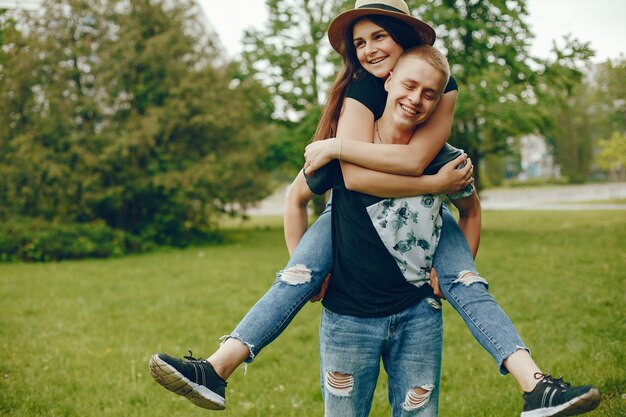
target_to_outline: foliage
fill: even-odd
[[[575,109],[575,104],[567,101],[572,89],[582,83],[581,63],[586,62],[592,54],[588,45],[566,36],[564,45],[554,48],[554,59],[542,60],[530,55],[528,39],[532,36],[525,22],[527,13],[525,1],[481,1],[439,0],[420,7],[421,15],[436,25],[439,42],[447,51],[454,75],[460,82],[460,91],[451,141],[467,150],[476,165],[487,155],[513,155],[519,150],[510,147],[511,140],[525,134],[536,133],[550,137],[556,151],[557,160],[571,179],[578,180],[587,175],[590,158],[590,141],[581,128],[578,120],[566,112]],[[502,169],[498,158],[491,158],[492,164],[486,167],[493,181]],[[572,130],[580,134],[578,140],[569,140]],[[565,161],[575,160],[569,166]],[[557,135],[564,140],[556,141]]]
[[[600,168],[609,172],[610,172],[614,179],[626,178],[626,134],[619,134],[615,131],[609,139],[603,139],[599,141],[599,151],[595,156],[596,162]]]
[[[626,58],[623,56],[613,61],[609,60],[596,66],[593,70],[589,82],[591,89],[590,106],[593,113],[592,123],[593,127],[594,138],[608,138],[615,132],[626,133],[626,85],[623,83],[626,78]]]
[[[593,112],[589,102],[590,92],[588,84],[584,77],[582,70],[590,71],[590,65],[584,65],[586,61],[592,54],[587,45],[566,37],[566,44],[557,49],[556,44],[553,51],[556,58],[550,62],[544,61],[544,70],[538,79],[536,93],[538,101],[538,110],[541,116],[540,130],[553,150],[555,158],[561,169],[561,173],[572,183],[582,183],[588,178],[592,157],[593,133],[591,116]]]
[[[419,5],[415,13],[434,25],[438,39],[436,46],[446,51],[453,75],[459,82],[460,88],[451,138],[451,142],[467,151],[475,165],[479,165],[483,155],[506,152],[508,138],[532,131],[535,124],[535,114],[530,103],[532,91],[533,72],[529,64],[528,38],[532,37],[524,20],[527,14],[524,0],[508,1],[438,0]],[[475,176],[480,172],[475,169]]]
[[[566,46],[554,51],[558,59],[549,65],[543,75],[539,90],[539,107],[544,114],[546,123],[543,129],[564,175],[572,182],[583,182],[588,178],[592,160],[593,148],[599,146],[601,138],[609,137],[614,132],[626,132],[626,92],[621,81],[626,74],[626,61],[607,62],[593,66],[589,65],[582,67],[588,75],[583,78],[579,57],[585,50],[585,46],[570,41]]]
[[[146,244],[141,242],[138,238],[125,232],[108,227],[104,222],[100,221],[89,223],[67,224],[50,224],[46,221],[27,219],[16,219],[0,224],[0,262],[13,261],[46,261],[70,259],[99,258],[124,255],[141,251],[146,249]]]
[[[272,169],[275,176],[282,180],[289,179],[303,166],[303,150],[315,131],[327,88],[334,77],[341,58],[331,49],[326,39],[326,30],[332,18],[342,10],[353,7],[353,0],[335,0],[331,1],[311,0],[267,0],[269,20],[262,29],[252,29],[245,32],[244,39],[244,48],[240,70],[242,79],[256,79],[268,88],[272,96],[274,125],[269,143],[266,169]]]
[[[114,259],[40,264],[0,264],[0,347],[0,414],[14,417],[91,416],[206,416],[208,412],[154,383],[146,366],[150,354],[160,351],[182,356],[191,347],[195,356],[206,357],[219,345],[218,337],[228,332],[274,281],[276,271],[287,259],[279,218],[271,228],[229,230],[230,244],[168,251]],[[602,391],[602,404],[589,417],[618,417],[626,414],[624,366],[626,358],[623,299],[624,269],[623,243],[626,239],[626,211],[617,211],[515,212],[484,212],[484,233],[478,257],[479,269],[490,283],[490,289],[528,343],[541,369],[577,384],[592,383]],[[315,417],[323,414],[319,382],[318,338],[320,303],[306,305],[282,335],[258,355],[245,374],[242,368],[229,378],[227,409],[219,415],[242,417]],[[492,359],[473,339],[462,320],[444,303],[444,345],[440,416],[486,417],[519,415],[522,405],[521,394],[511,376],[501,377]],[[375,392],[371,416],[389,416],[385,376],[381,378]],[[546,314],[558,321],[546,320]]]
[[[325,39],[327,27],[332,19],[339,11],[352,6],[352,1],[296,0],[267,0],[269,21],[263,29],[245,31],[243,61],[247,74],[257,75],[269,88],[277,103],[277,118],[296,121],[301,119],[306,111],[321,104],[329,76],[334,76],[333,72],[327,73],[324,67],[334,53]]]
[[[5,109],[0,116],[0,198],[5,203],[1,210],[4,215],[24,215],[62,223],[104,221],[108,226],[160,244],[183,245],[211,234],[218,216],[225,212],[235,214],[269,193],[269,178],[265,152],[271,103],[266,89],[253,80],[240,80],[235,66],[227,62],[205,34],[194,2],[123,0],[58,0],[44,3],[44,12],[23,19],[21,31],[5,19],[0,74],[0,106]]]

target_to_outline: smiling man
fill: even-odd
[[[434,48],[423,46],[407,51],[399,60],[395,68],[385,82],[385,89],[388,93],[385,110],[380,119],[376,121],[377,140],[382,143],[405,144],[409,142],[416,126],[424,122],[430,117],[443,94],[450,72],[447,62],[441,53]]]

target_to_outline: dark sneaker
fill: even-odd
[[[552,378],[551,376],[537,373],[534,378],[541,379],[532,392],[524,393],[523,397],[525,401],[521,417],[573,416],[585,413],[594,409],[600,404],[600,394],[598,389],[591,386],[582,386],[574,387],[562,380],[562,378],[556,379]]]
[[[185,360],[175,358],[163,353],[156,354],[151,357],[149,363],[151,374],[156,381],[167,389],[177,394],[184,396],[197,406],[213,410],[225,410],[225,389],[227,384],[215,371],[212,365],[206,360],[193,358],[190,350],[190,356],[184,356]]]

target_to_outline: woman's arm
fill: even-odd
[[[301,170],[288,189],[285,201],[284,224],[284,232],[286,244],[290,255],[291,256],[301,238],[307,229],[308,225],[308,219],[307,204],[314,196],[307,184],[303,173]]]
[[[341,166],[345,184],[348,189],[382,197],[400,197],[418,195],[428,193],[443,193],[452,189],[457,190],[464,187],[471,179],[472,167],[471,163],[459,170],[454,170],[455,166],[450,165],[435,176],[414,177],[392,174],[371,170],[345,161],[342,152]],[[361,103],[351,98],[345,98],[338,124],[338,136],[344,138],[344,145],[349,140],[357,140],[361,141],[373,138],[374,130],[374,117],[371,111]],[[373,143],[371,150],[374,155],[382,145]],[[407,145],[396,145],[401,150],[407,151]],[[456,164],[461,162],[466,157],[461,157]],[[306,174],[310,175],[308,169]]]
[[[369,110],[359,102],[349,98],[345,99],[344,107],[340,120],[346,117],[346,122],[354,129],[352,113],[357,117],[360,112],[355,112],[353,106],[349,105],[350,100],[357,103],[367,110],[370,115],[372,126],[371,133],[360,136],[355,136],[354,132],[342,132],[338,128],[337,137],[321,141],[316,141],[308,145],[305,150],[306,172],[310,174],[333,159],[339,159],[374,170],[402,175],[419,176],[442,148],[450,135],[457,95],[457,91],[450,91],[441,98],[434,112],[426,122],[417,127],[408,145],[378,144],[371,143],[374,137],[373,122],[373,116]],[[364,126],[369,120],[359,120]]]
[[[463,154],[442,167],[436,175],[426,175],[415,177],[383,173],[347,163],[342,163],[342,169],[347,169],[349,174],[344,173],[344,183],[349,190],[356,191],[385,198],[392,198],[407,197],[424,194],[454,194],[474,181],[472,177],[473,169],[471,161],[462,168],[457,170],[457,166],[467,159],[467,155]]]
[[[459,211],[459,225],[467,241],[472,254],[475,259],[479,247],[481,228],[481,205],[475,190],[470,196],[461,199],[451,200],[452,202]]]

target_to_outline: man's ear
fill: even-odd
[[[386,92],[389,92],[389,86],[393,75],[393,71],[390,71],[390,72],[384,84],[384,88]]]

